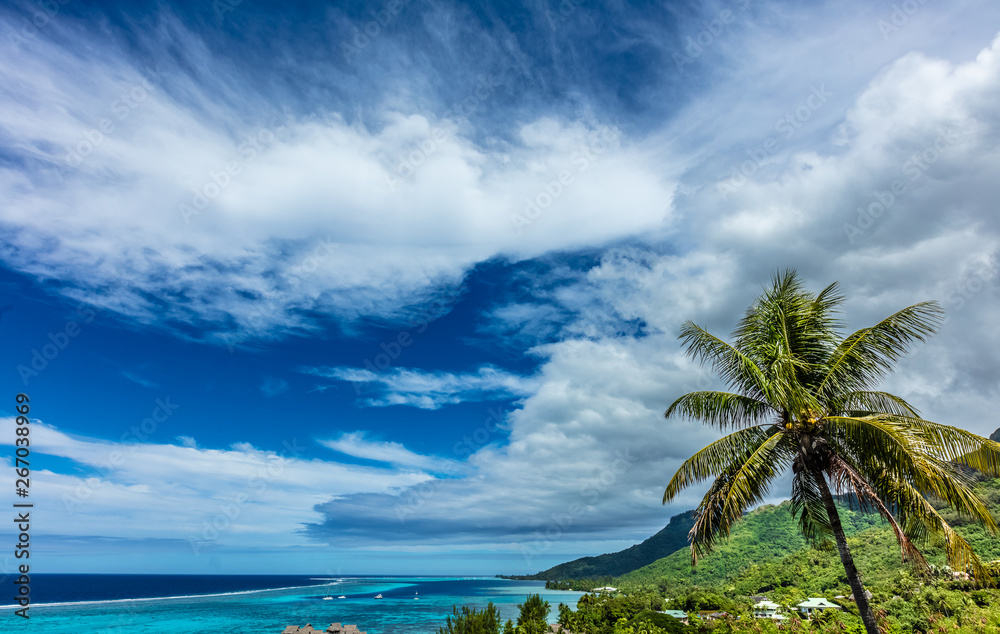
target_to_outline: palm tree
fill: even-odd
[[[730,433],[685,461],[664,491],[664,504],[686,487],[715,478],[699,506],[690,536],[693,566],[749,509],[763,502],[773,480],[790,466],[793,475],[791,501],[802,532],[811,540],[833,537],[868,634],[878,634],[878,627],[848,547],[833,494],[850,494],[864,510],[876,510],[887,520],[900,544],[903,559],[927,566],[914,541],[931,536],[943,538],[949,563],[958,570],[969,569],[980,580],[989,575],[968,543],[949,526],[926,498],[939,498],[958,512],[981,522],[994,533],[999,529],[985,504],[973,493],[970,467],[1000,477],[1000,445],[964,430],[924,420],[904,398],[873,389],[916,340],[922,342],[937,329],[944,312],[936,302],[924,302],[905,308],[874,325],[842,338],[838,307],[844,300],[835,282],[816,295],[806,291],[794,270],[782,272],[746,312],[729,344],[689,321],[679,334],[689,356],[712,367],[733,392],[697,391],[678,398],[664,414],[668,418],[676,414],[699,420]]]

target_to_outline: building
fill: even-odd
[[[754,618],[784,619],[777,613],[781,606],[762,597],[762,599],[753,605],[753,614]]]
[[[288,626],[283,630],[282,634],[366,634],[366,632],[359,631],[356,625],[342,625],[339,623],[334,623],[324,630],[318,630],[313,628],[311,624],[307,624],[303,627],[293,626]]]
[[[698,611],[698,617],[710,621],[715,620],[724,619],[730,616],[728,612],[722,611]],[[737,619],[740,617],[736,617]]]
[[[867,600],[871,600],[873,596],[873,595],[870,591],[866,589],[863,594]],[[853,593],[847,599],[855,603],[855,597]],[[837,598],[843,598],[841,597],[834,597]]]
[[[614,587],[607,586],[605,587],[596,588],[592,591],[595,592],[616,592],[619,590],[618,589]]]
[[[841,610],[841,607],[828,601],[826,598],[810,598],[805,601],[800,603],[796,606],[801,613],[805,616],[809,616],[815,612],[820,612],[824,610],[831,609]]]
[[[679,620],[685,624],[688,624],[688,615],[684,611],[680,610],[665,610],[663,613],[676,619]]]

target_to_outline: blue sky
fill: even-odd
[[[816,290],[838,279],[847,293],[849,326],[860,327],[914,302],[938,298],[950,314],[939,335],[911,355],[885,387],[911,399],[928,418],[986,435],[996,429],[998,264],[999,7],[989,2],[811,2],[457,3],[414,0],[370,3],[228,4],[8,3],[0,12],[0,264],[0,325],[7,418],[21,390],[33,399],[34,566],[39,572],[530,573],[578,556],[614,551],[646,538],[701,497],[698,490],[663,508],[661,491],[681,460],[716,436],[695,422],[661,419],[666,406],[684,392],[718,385],[683,355],[675,335],[686,318],[726,335],[775,269],[794,266]]]

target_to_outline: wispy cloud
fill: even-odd
[[[867,3],[705,2],[668,10],[592,3],[555,22],[534,5],[517,31],[444,2],[399,23],[346,65],[304,55],[297,68],[249,64],[167,12],[149,17],[145,56],[123,53],[129,46],[61,16],[0,69],[0,123],[6,151],[0,170],[0,257],[11,270],[61,282],[60,292],[111,309],[129,321],[171,329],[183,337],[231,342],[313,335],[332,320],[342,332],[370,317],[379,324],[410,318],[434,298],[449,297],[488,260],[526,272],[477,319],[490,344],[530,355],[538,366],[525,377],[458,354],[448,362],[471,371],[310,366],[320,400],[334,402],[353,385],[362,404],[440,410],[457,403],[516,400],[501,430],[487,414],[451,439],[452,455],[421,455],[386,433],[331,430],[320,444],[372,467],[258,450],[233,432],[232,445],[210,450],[181,435],[171,444],[120,445],[39,425],[32,431],[46,451],[91,469],[90,477],[38,470],[40,500],[61,514],[51,523],[74,536],[168,539],[194,534],[270,469],[275,472],[225,539],[234,544],[330,544],[436,552],[479,546],[516,553],[535,541],[552,552],[605,552],[625,534],[640,540],[700,497],[694,489],[667,510],[659,504],[666,481],[683,459],[718,435],[699,423],[661,418],[674,397],[719,383],[684,356],[675,334],[687,318],[724,337],[775,268],[795,265],[813,289],[838,279],[847,291],[851,325],[866,326],[900,307],[934,297],[945,303],[950,321],[885,387],[914,399],[927,417],[987,435],[996,427],[1000,297],[1000,179],[1000,41],[1000,6],[979,0],[927,5],[888,35],[878,26],[890,9]],[[509,81],[465,115],[455,110],[490,72],[509,66]],[[356,23],[337,8],[316,28],[347,37]],[[249,385],[272,397],[289,389],[286,380],[255,374]],[[706,29],[724,8],[738,13],[719,33]],[[0,12],[0,28],[18,29],[20,17]],[[76,515],[58,508],[88,491]],[[125,106],[122,94],[143,96]]]
[[[386,463],[401,467],[410,467],[435,472],[444,472],[456,470],[460,464],[456,461],[437,457],[421,455],[407,449],[402,444],[389,441],[376,441],[367,439],[364,432],[343,433],[337,439],[319,440],[319,443],[335,451],[358,458]]]
[[[63,279],[66,293],[143,322],[176,329],[178,334],[233,342],[314,332],[322,315],[345,322],[365,317],[402,319],[409,309],[460,283],[471,266],[495,256],[530,257],[547,251],[603,244],[639,233],[660,231],[668,222],[673,187],[636,147],[605,122],[541,114],[510,125],[510,142],[499,157],[460,122],[420,110],[420,104],[397,99],[368,123],[350,122],[335,112],[274,112],[224,62],[211,56],[202,40],[170,15],[161,15],[159,30],[182,43],[186,61],[163,57],[154,72],[117,55],[116,43],[55,25],[34,39],[16,64],[1,65],[0,123],[14,160],[5,163],[0,194],[7,200],[0,254],[8,265],[30,274]],[[387,183],[386,173],[439,130],[443,135],[415,173],[393,189]],[[533,220],[532,229],[519,236],[510,219],[541,195],[545,214]],[[597,144],[601,145],[599,161],[581,157]],[[186,69],[197,67],[204,76],[194,84]],[[566,169],[576,175],[572,185],[558,181]],[[121,96],[134,93],[142,97],[123,104]]]
[[[270,376],[265,376],[260,387],[261,392],[267,397],[272,398],[287,393],[290,388],[289,383],[283,379]]]
[[[125,369],[121,374],[125,378],[132,382],[142,386],[152,388],[159,387],[158,384],[135,373]]]
[[[458,374],[438,371],[434,372],[397,368],[381,373],[359,368],[343,367],[324,367],[302,368],[305,373],[360,385],[368,385],[380,392],[380,396],[363,400],[367,405],[375,407],[403,405],[426,409],[438,409],[446,405],[524,396],[531,393],[538,385],[535,379],[512,374],[491,366],[484,366],[474,373]]]
[[[301,525],[318,517],[313,507],[334,498],[364,491],[387,493],[427,480],[429,476],[407,469],[367,467],[307,458],[299,439],[288,437],[283,452],[261,451],[244,442],[225,449],[198,448],[191,438],[182,438],[182,445],[131,442],[117,443],[63,433],[42,422],[32,422],[32,438],[45,447],[48,454],[72,460],[90,469],[92,473],[81,475],[62,474],[42,469],[33,473],[33,496],[54,515],[48,533],[72,536],[99,536],[133,539],[154,538],[203,539],[203,525],[210,522],[225,509],[240,508],[239,518],[229,518],[235,528],[211,541],[223,544],[264,545],[277,534],[290,542],[304,543],[297,535]],[[4,424],[13,424],[13,419],[4,419]],[[0,443],[13,444],[6,438]]]

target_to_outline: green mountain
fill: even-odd
[[[650,567],[669,558],[671,570],[679,574],[683,570],[691,573],[688,534],[692,527],[694,511],[688,511],[672,517],[666,527],[643,542],[619,552],[581,558],[554,567],[536,574],[517,578],[543,580],[596,579],[610,577],[623,577],[623,581],[647,581],[654,576],[660,575],[662,566]],[[755,560],[766,561],[777,559],[806,546],[807,542],[798,531],[797,522],[791,519],[790,502],[785,502],[778,506],[766,506],[751,512],[732,533],[732,537],[757,535],[761,543],[750,547]],[[722,565],[729,544],[723,544],[710,558],[712,563],[700,564],[689,580],[698,584],[703,579],[713,579],[718,576],[715,572],[707,572]],[[844,507],[843,522],[846,530],[850,533],[868,528],[880,521],[877,516],[860,514]]]
[[[816,593],[837,589],[846,591],[847,583],[836,548],[811,547],[799,532],[797,523],[791,516],[789,501],[776,506],[765,506],[749,514],[732,531],[730,539],[719,544],[713,553],[703,558],[692,569],[689,549],[676,552],[649,565],[620,577],[617,582],[623,585],[708,586],[731,588],[739,595],[764,594],[778,588],[795,588]],[[848,536],[855,562],[867,582],[879,584],[909,568],[901,560],[900,549],[890,528],[878,515],[861,513],[841,505],[841,518]],[[988,533],[984,527],[940,504],[932,502],[942,517],[966,539],[984,562],[1000,559],[1000,539]],[[982,478],[976,488],[977,494],[1000,520],[1000,480]],[[929,563],[944,567],[946,559],[942,546],[934,542],[917,543]]]
[[[748,575],[747,585],[754,585],[752,579],[777,579],[779,584],[791,581],[818,556],[832,555],[834,564],[826,578],[830,585],[843,574],[835,551],[825,552],[812,547],[798,530],[798,522],[791,516],[791,503],[786,501],[780,504],[761,507],[750,513],[734,528],[729,539],[719,544],[713,553],[700,559],[696,567],[691,567],[687,536],[693,524],[693,510],[675,515],[664,529],[643,542],[619,552],[577,559],[524,578],[542,580],[574,580],[620,577],[614,584],[655,585],[665,583],[676,585],[714,585],[725,582],[733,583],[740,574]],[[870,570],[895,574],[901,567],[899,550],[889,528],[877,514],[861,512],[845,503],[839,503],[842,523],[848,536],[854,536],[863,555],[857,556],[859,568],[863,570],[870,559]],[[942,516],[966,538],[984,561],[1000,559],[1000,540],[988,534],[979,526],[941,506]],[[979,483],[979,493],[1000,520],[1000,479]],[[944,556],[934,544],[918,544],[933,564],[944,565]],[[993,436],[1000,436],[999,428]]]
[[[693,585],[713,585],[728,579],[751,566],[774,562],[808,547],[808,543],[799,530],[797,519],[793,518],[789,500],[777,505],[767,505],[750,512],[734,527],[728,540],[720,543],[710,555],[700,558],[696,566],[692,567],[690,549],[684,548],[641,568],[624,575],[619,580],[621,584],[632,583],[655,586],[660,580],[669,580],[670,584]],[[875,514],[865,514],[840,504],[841,520],[847,534],[852,535],[883,524],[881,518]]]
[[[526,578],[542,580],[580,579],[622,575],[638,569],[687,546],[687,536],[693,525],[693,510],[672,517],[665,528],[641,543],[619,552],[581,558],[559,565]]]
[[[725,580],[726,586],[733,589],[735,595],[749,595],[766,594],[781,588],[795,588],[805,596],[822,596],[848,592],[846,579],[837,551],[810,549],[801,550],[776,562],[749,565]],[[887,526],[861,531],[848,539],[855,562],[869,587],[876,588],[907,572],[908,566],[902,563],[899,548],[894,536]],[[984,563],[1000,559],[1000,541],[977,523],[972,523],[945,508],[939,508],[942,515],[972,546]],[[996,516],[1000,515],[1000,479],[980,482],[976,491]],[[941,545],[933,543],[919,544],[928,562],[939,568],[946,564],[946,555]]]

